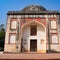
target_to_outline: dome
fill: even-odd
[[[29,6],[28,6],[23,9],[22,8],[22,12],[35,12],[42,11],[46,11],[46,9],[44,7],[35,5],[31,5]]]

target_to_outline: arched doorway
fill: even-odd
[[[36,52],[45,53],[46,51],[46,29],[44,25],[42,23],[34,21],[32,21],[25,23],[21,28],[22,34],[21,32],[22,36],[21,44],[22,46],[21,49],[22,47],[22,52]]]

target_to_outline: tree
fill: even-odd
[[[4,24],[1,24],[0,27],[0,32],[3,28],[4,30]]]
[[[4,43],[5,35],[5,31],[4,24],[1,24],[0,27],[0,50],[4,50]]]

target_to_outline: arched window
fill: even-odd
[[[52,43],[58,43],[58,38],[55,34],[53,37],[52,35]]]
[[[12,21],[11,24],[11,29],[16,29],[17,25],[17,22],[16,21]]]
[[[15,43],[16,37],[15,35],[11,35],[10,38],[10,43]]]
[[[56,21],[51,21],[51,29],[56,29],[57,28],[56,23]]]
[[[32,36],[37,35],[37,26],[35,25],[31,25],[30,30],[30,35]]]

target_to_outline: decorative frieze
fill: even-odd
[[[22,18],[21,21],[21,26],[27,22],[32,21],[40,22],[41,23],[45,25],[46,25],[46,18]]]

